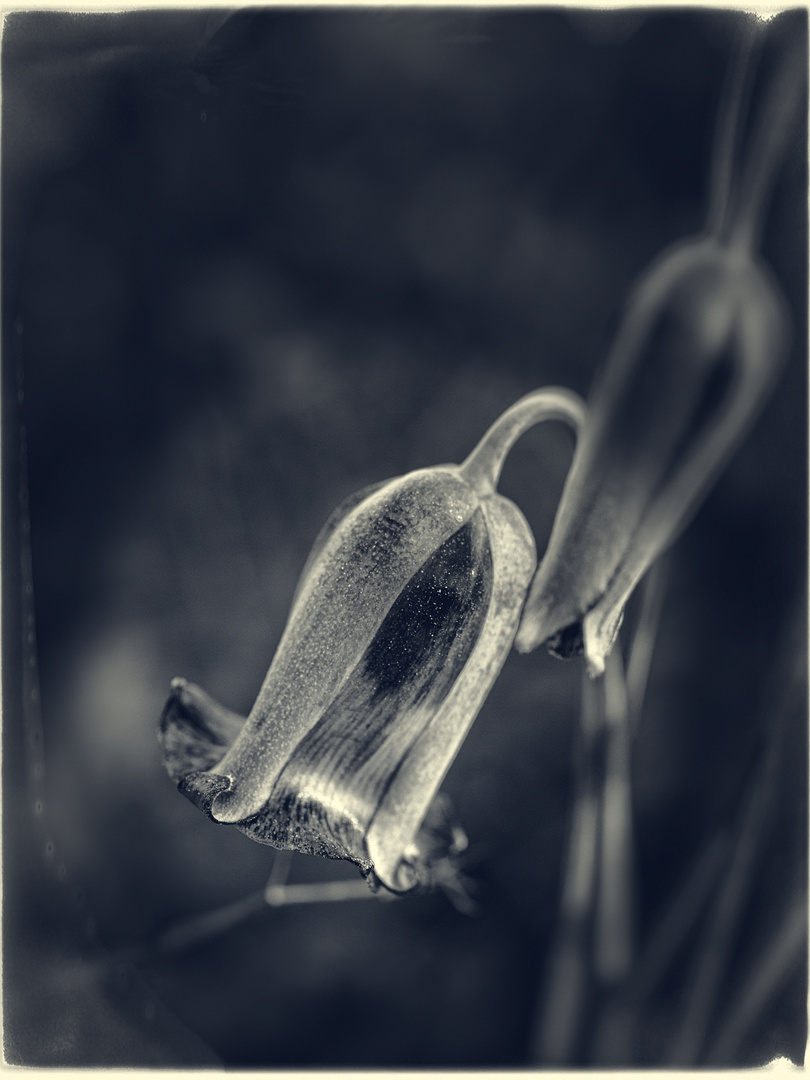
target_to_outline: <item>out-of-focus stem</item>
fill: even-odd
[[[173,927],[158,937],[152,952],[158,955],[174,954],[185,951],[229,931],[253,915],[264,910],[266,905],[263,892],[260,891],[217,909],[185,921]]]
[[[569,1063],[573,1054],[584,1008],[588,995],[589,972],[582,923],[563,923],[553,950],[549,971],[548,992],[542,1000],[543,1006],[532,1055],[532,1062],[545,1065],[564,1065]]]
[[[635,973],[633,965],[634,933],[632,798],[630,765],[632,739],[639,724],[666,590],[666,565],[660,559],[646,575],[642,585],[642,607],[630,647],[626,670],[622,666],[622,656],[618,642],[607,662],[605,674],[605,715],[608,733],[604,801],[600,887],[595,955],[597,968],[605,990],[595,1028],[591,1059],[603,1065],[632,1064],[639,1000],[629,981]]]
[[[807,897],[803,894],[795,899],[786,917],[761,955],[757,958],[749,975],[732,1004],[707,1058],[707,1064],[728,1065],[742,1041],[800,963],[806,958],[807,924]]]
[[[600,838],[594,943],[594,965],[598,1010],[590,1052],[592,1061],[605,1065],[632,1063],[633,1018],[625,1008],[625,986],[632,966],[634,942],[633,843],[630,764],[631,726],[621,647],[618,641],[607,658],[604,676],[595,681],[601,695],[605,725],[605,753],[601,797]]]
[[[286,883],[291,859],[291,851],[277,851],[266,887],[224,906],[180,922],[162,934],[150,945],[127,950],[115,958],[118,962],[139,963],[161,956],[184,952],[228,932],[252,916],[265,910],[268,906],[274,908],[293,905],[371,899],[396,899],[384,890],[377,894],[373,893],[365,881],[359,878],[355,879],[290,885]]]
[[[774,788],[777,782],[786,728],[799,709],[803,717],[806,706],[806,590],[785,621],[785,627],[771,678],[763,696],[767,710],[764,722],[768,740],[758,773],[754,778],[747,802],[741,810],[736,846],[725,878],[717,893],[702,942],[699,946],[691,984],[681,1024],[669,1052],[670,1064],[682,1067],[696,1063],[703,1051],[708,1025],[714,1016],[717,994],[750,891],[772,806]]]
[[[275,855],[268,880],[265,889],[265,895],[269,889],[282,887],[286,884],[292,859],[292,851],[282,849],[277,851]]]
[[[684,884],[668,907],[650,936],[646,947],[614,994],[608,996],[597,1024],[593,1060],[605,1066],[612,1064],[633,1065],[637,1038],[645,1008],[673,961],[693,930],[725,865],[728,851],[728,838],[721,834],[715,837],[694,865]]]
[[[559,919],[559,929],[552,955],[542,1011],[538,1017],[534,1046],[534,1061],[546,1064],[569,1064],[577,1051],[577,1041],[593,993],[611,991],[626,978],[631,967],[633,946],[632,845],[629,714],[621,650],[617,645],[610,655],[604,675],[592,680],[583,668],[580,740],[575,793]]]
[[[654,992],[696,925],[720,876],[728,861],[730,841],[726,831],[720,831],[706,844],[687,873],[684,881],[669,903],[653,929],[634,969],[627,996],[640,1007]]]
[[[731,207],[735,152],[739,137],[741,119],[746,101],[750,95],[752,76],[754,44],[758,34],[758,20],[751,16],[742,16],[744,20],[726,78],[718,113],[711,170],[707,230],[717,237],[721,234]]]
[[[639,724],[644,702],[649,674],[667,586],[667,564],[665,555],[658,559],[648,572],[642,584],[642,605],[636,630],[629,650],[625,676],[628,715],[631,735],[635,733]]]
[[[589,942],[594,906],[598,852],[599,808],[596,761],[604,722],[600,705],[598,686],[589,679],[583,670],[580,728],[575,771],[575,788],[558,922],[544,986],[540,996],[530,1050],[531,1061],[540,1064],[565,1064],[571,1062],[589,995],[592,978]]]
[[[743,815],[737,845],[725,880],[717,896],[702,946],[698,951],[698,957],[681,1025],[670,1049],[669,1060],[672,1065],[687,1067],[697,1063],[702,1052],[708,1026],[714,1014],[718,989],[728,963],[730,953],[751,883],[776,779],[781,739],[772,739]]]
[[[379,897],[372,892],[366,882],[359,879],[274,886],[269,883],[264,892],[264,900],[270,907],[276,907],[315,903],[326,903],[340,901],[384,898],[385,894],[381,892]]]
[[[790,137],[805,99],[803,91],[806,75],[803,42],[796,42],[791,47],[777,69],[756,120],[756,126],[745,153],[740,175],[737,198],[724,230],[733,245],[752,252],[757,248],[773,184],[786,152]]]
[[[618,642],[607,658],[605,674],[601,679],[606,727],[606,756],[602,795],[600,852],[595,951],[596,974],[603,984],[616,984],[626,977],[631,965],[633,945],[633,900],[632,877],[633,854],[630,764],[630,730],[627,694],[620,646]]]

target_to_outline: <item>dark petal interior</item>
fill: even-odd
[[[301,742],[277,782],[270,801],[283,808],[293,823],[325,833],[357,855],[362,854],[363,834],[403,758],[431,716],[447,696],[466,663],[477,640],[488,609],[493,573],[486,526],[480,510],[430,556],[403,590],[352,674],[322,718]],[[405,749],[395,761],[385,758],[386,740],[410,724],[404,739]],[[368,764],[361,786],[355,775]],[[379,769],[371,762],[379,754]]]
[[[567,660],[583,654],[584,650],[583,632],[581,621],[575,621],[554,634],[545,642],[548,653],[559,659]]]

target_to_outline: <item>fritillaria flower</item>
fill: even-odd
[[[589,399],[589,421],[578,443],[547,550],[533,583],[514,645],[524,653],[545,642],[556,655],[567,656],[584,651],[590,675],[601,674],[631,593],[654,560],[677,537],[739,443],[776,380],[786,348],[786,308],[774,280],[755,252],[766,196],[783,151],[800,96],[802,77],[795,64],[785,64],[762,111],[739,184],[715,201],[706,233],[674,245],[655,260],[633,287],[604,370]],[[716,187],[725,189],[728,170],[720,168]]]
[[[216,822],[231,824],[262,844],[355,862],[370,881],[397,892],[435,883],[467,841],[438,788],[510,650],[537,559],[532,534],[518,507],[495,491],[503,462],[514,441],[534,422],[560,417],[578,429],[584,416],[581,400],[569,391],[549,389],[526,396],[498,419],[464,463],[422,469],[351,495],[327,520],[306,563],[280,643],[251,713],[243,720],[185,681],[176,679],[159,727],[165,766],[181,791]]]
[[[534,580],[515,647],[525,652],[544,642],[561,655],[584,650],[591,674],[600,674],[611,648],[628,598],[650,565],[678,533],[740,439],[775,378],[784,346],[782,303],[768,274],[746,253],[709,238],[686,242],[669,251],[644,275],[634,291],[602,379],[589,400],[590,421],[581,438],[566,483],[547,552]]]

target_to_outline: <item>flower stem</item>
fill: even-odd
[[[183,952],[229,931],[253,915],[262,911],[265,905],[263,892],[256,892],[224,906],[178,924],[159,936],[155,944],[154,952],[159,955],[173,954]]]
[[[708,840],[686,872],[682,882],[658,918],[633,971],[627,997],[636,1011],[640,1011],[658,989],[665,976],[695,929],[728,862],[732,842],[724,829],[719,831]]]
[[[586,406],[580,396],[566,388],[548,387],[530,393],[511,406],[495,421],[460,467],[468,482],[484,496],[491,495],[495,490],[507,455],[518,438],[534,425],[547,420],[561,420],[569,424],[578,436],[586,419]]]
[[[734,159],[740,135],[741,120],[744,104],[750,96],[755,43],[758,39],[758,20],[750,16],[743,16],[745,21],[738,40],[735,44],[735,52],[730,61],[718,113],[712,160],[707,227],[708,233],[719,237],[722,233],[730,212],[733,190]]]
[[[635,733],[640,721],[658,629],[660,622],[667,585],[666,553],[655,562],[642,582],[642,604],[637,627],[628,654],[626,669],[626,692],[631,734]]]
[[[574,783],[575,787],[558,920],[544,986],[541,992],[530,1049],[531,1060],[538,1064],[569,1064],[574,1056],[592,985],[592,974],[589,943],[596,897],[599,833],[598,757],[602,744],[603,720],[597,685],[583,673],[580,724],[576,753]]]
[[[762,953],[732,1004],[707,1059],[707,1064],[727,1067],[740,1045],[805,956],[805,945],[807,938],[807,897],[801,894],[794,899],[786,916]]]
[[[756,119],[755,129],[748,143],[741,170],[736,204],[725,225],[724,231],[732,246],[748,251],[756,250],[773,185],[787,150],[791,134],[805,100],[805,57],[802,43],[794,43],[780,60]]]
[[[602,799],[598,900],[596,917],[595,966],[597,976],[603,984],[618,984],[627,977],[632,960],[633,944],[633,915],[632,874],[633,856],[630,761],[630,722],[626,687],[620,647],[618,642],[608,657],[602,688],[606,730],[606,755]]]
[[[680,1067],[691,1067],[700,1061],[707,1030],[713,1016],[722,979],[726,972],[747,899],[756,873],[757,860],[771,812],[774,787],[777,782],[781,743],[782,724],[773,731],[747,804],[742,813],[737,844],[725,879],[718,890],[701,947],[698,952],[686,1003],[679,1028],[669,1050],[669,1064]]]
[[[264,892],[264,901],[271,907],[277,907],[315,903],[326,903],[351,900],[376,899],[394,899],[393,894],[386,894],[381,890],[379,894],[373,893],[365,881],[359,878],[357,879],[287,885],[268,885]]]

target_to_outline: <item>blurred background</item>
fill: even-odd
[[[460,914],[442,893],[386,903],[373,899],[272,909],[259,904],[228,930],[185,948],[157,947],[170,927],[256,894],[268,879],[274,852],[204,818],[163,773],[155,730],[172,677],[182,675],[246,715],[268,667],[311,541],[332,509],[356,488],[418,467],[461,460],[502,410],[534,387],[560,383],[587,394],[629,286],[660,248],[702,227],[718,99],[741,20],[722,10],[248,9],[234,14],[207,8],[85,15],[37,11],[7,15],[3,40],[3,584],[4,980],[6,1059],[24,1065],[519,1067],[531,1061],[554,947],[573,790],[582,664],[512,654],[445,782],[471,843],[465,860],[478,914]],[[718,916],[724,958],[709,1000],[699,1062],[753,1066],[780,1055],[803,1061],[806,1032],[806,905],[807,772],[805,668],[806,444],[806,129],[803,117],[773,198],[762,251],[791,305],[794,343],[783,378],[748,439],[667,561],[667,587],[643,714],[632,747],[634,930],[640,957],[673,909],[669,961],[632,1007],[633,1038],[617,1053],[590,1003],[564,1064],[686,1064],[676,1041],[688,1012],[725,864],[710,855],[717,836],[748,859],[731,917]],[[519,503],[543,551],[573,448],[565,429],[552,423],[528,432],[509,457],[500,490]],[[294,855],[291,882],[354,878],[353,867]],[[805,11],[777,18],[770,39],[807,38]]]

